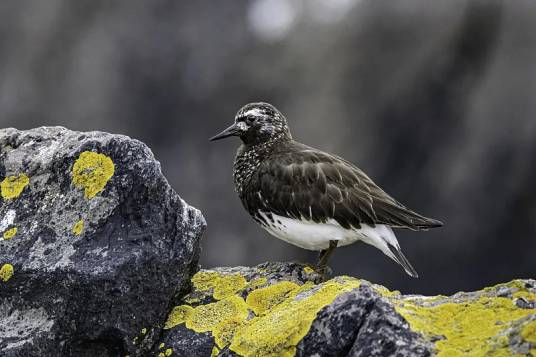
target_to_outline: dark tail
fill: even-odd
[[[442,227],[444,224],[440,221],[435,219],[429,218],[424,217],[419,215],[418,219],[414,220],[414,224],[416,228],[417,227],[421,230],[425,230],[429,228],[433,228]]]
[[[403,228],[408,228],[414,230],[426,230],[430,228],[435,228],[443,226],[443,222],[435,219],[425,217],[417,213],[402,206],[399,212],[397,212],[399,216],[407,225]]]
[[[407,208],[400,204],[395,204],[387,202],[376,202],[375,210],[378,217],[382,217],[383,223],[385,223],[392,227],[405,228],[417,231],[420,230],[426,230],[430,228],[435,228],[443,226],[443,222],[435,219],[425,217]]]
[[[417,272],[403,254],[400,248],[395,247],[391,244],[387,244],[392,255],[393,260],[395,260],[398,264],[402,266],[408,275],[414,278],[418,278],[419,277]]]

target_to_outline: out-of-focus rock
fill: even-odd
[[[1,189],[0,224],[0,356],[106,356],[145,355],[153,346],[165,321],[172,298],[187,285],[197,265],[200,238],[205,226],[204,218],[199,211],[186,204],[169,185],[151,151],[142,143],[124,136],[99,132],[81,133],[57,127],[50,127],[24,131],[9,129],[0,130],[0,171]]]

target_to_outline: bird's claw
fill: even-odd
[[[318,266],[315,268],[315,272],[319,275],[320,275],[320,282],[324,282],[327,281],[329,276],[331,276],[332,272],[332,270],[329,266],[323,265],[325,266]]]

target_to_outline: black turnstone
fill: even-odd
[[[320,252],[317,269],[323,276],[326,272],[328,259],[336,247],[348,245],[357,241],[362,241],[374,246],[403,267],[409,276],[418,277],[417,273],[403,254],[392,228],[404,228],[417,231],[442,226],[442,222],[421,215],[408,209],[383,191],[361,170],[342,158],[305,145],[293,140],[285,118],[275,107],[267,103],[250,103],[241,108],[236,115],[234,124],[209,140],[217,140],[232,136],[239,136],[242,142],[235,159],[234,168],[234,183],[243,205],[257,223],[276,237],[299,247]]]

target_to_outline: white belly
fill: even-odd
[[[383,225],[377,225],[373,227],[363,224],[360,229],[345,229],[332,219],[325,223],[316,223],[312,221],[293,219],[272,214],[273,221],[263,212],[258,212],[269,225],[268,226],[262,225],[270,234],[284,241],[304,249],[319,251],[328,248],[330,240],[337,240],[339,247],[351,244],[359,240],[377,247],[383,250],[386,242],[396,242],[396,238],[390,227]]]

